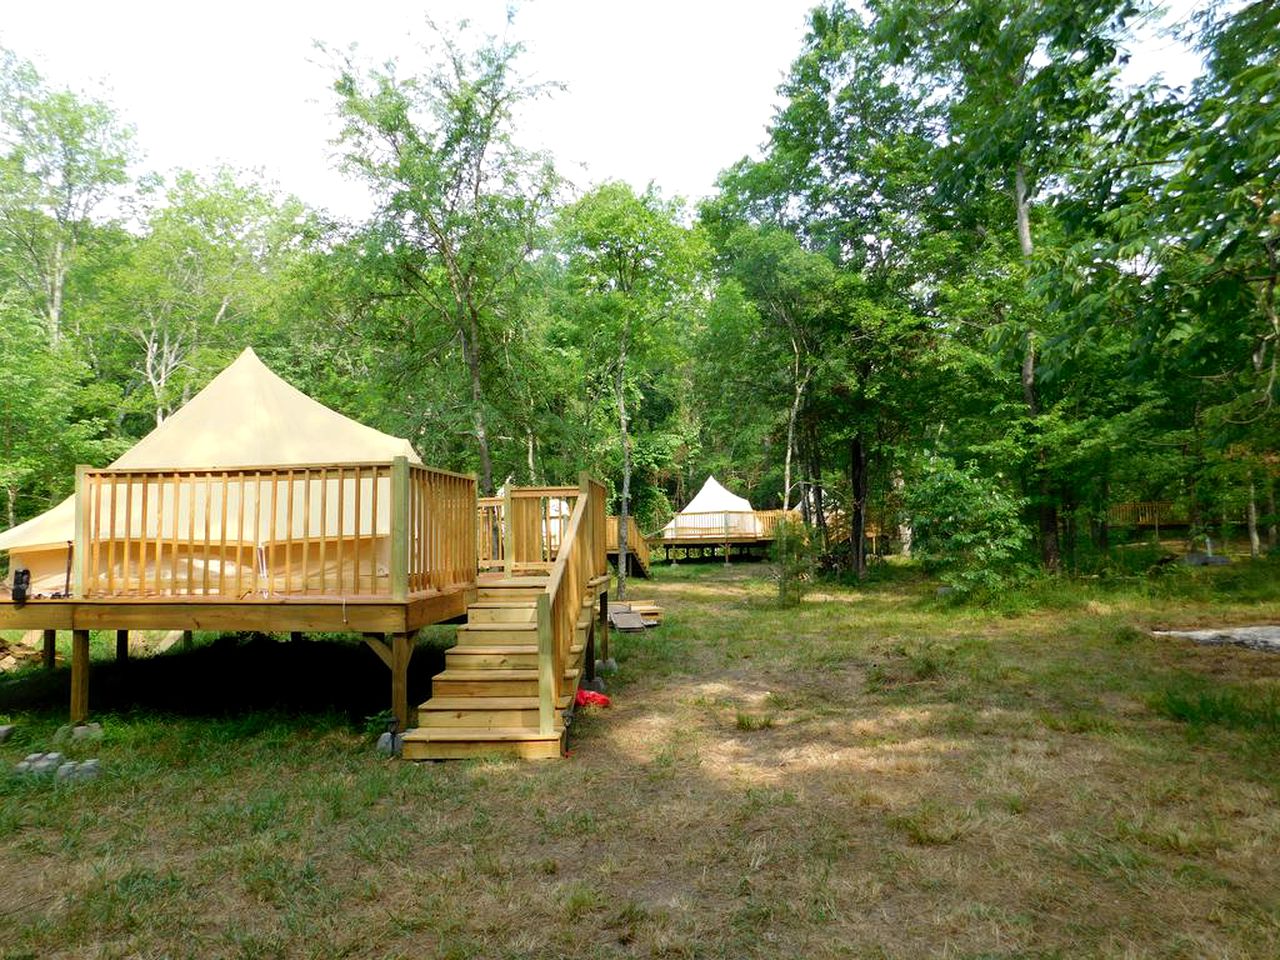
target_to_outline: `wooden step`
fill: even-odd
[[[435,697],[418,707],[418,725],[425,728],[454,727],[504,727],[536,730],[540,722],[540,709],[537,697]],[[554,723],[563,725],[565,712],[572,701],[571,695],[564,695],[553,713]]]
[[[474,625],[500,623],[532,623],[536,621],[537,611],[535,602],[513,602],[508,603],[480,604],[472,604],[468,609],[468,625]]]
[[[458,628],[459,635],[465,631],[478,635],[497,635],[509,633],[530,634],[536,633],[537,625],[534,621],[528,622],[502,622],[480,623],[469,622]]]
[[[538,669],[495,669],[461,670],[447,669],[432,679],[433,696],[483,697],[538,696]],[[564,682],[570,688],[576,687],[580,670],[573,669],[565,671]]]
[[[421,704],[418,709],[422,711],[440,710],[444,711],[471,708],[483,710],[506,710],[539,709],[539,698],[535,696],[495,697],[448,697],[436,696]],[[562,695],[556,706],[558,711],[567,709],[573,700],[573,694],[566,693]]]
[[[419,760],[498,756],[527,759],[556,759],[563,755],[564,729],[562,725],[549,735],[518,728],[488,727],[416,728],[405,732],[403,755],[406,759]]]
[[[452,647],[446,651],[446,670],[503,669],[536,669],[538,660],[538,648],[536,643],[494,643],[484,644],[477,643]]]

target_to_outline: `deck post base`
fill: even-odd
[[[86,722],[88,717],[89,657],[89,630],[73,630],[73,637],[71,690],[70,721],[73,726]]]

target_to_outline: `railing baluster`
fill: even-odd
[[[320,473],[320,546],[319,557],[320,579],[319,589],[322,594],[326,592],[327,582],[327,529],[328,509],[327,505],[328,493],[328,472],[326,468],[321,468]]]
[[[230,483],[228,471],[223,471],[221,487],[221,507],[219,525],[219,569],[218,596],[226,596],[226,532],[228,520],[228,490]]]

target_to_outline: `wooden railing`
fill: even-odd
[[[477,499],[477,551],[478,569],[482,571],[503,569],[505,562],[505,537],[503,520],[505,497],[485,497]]]
[[[1109,524],[1122,527],[1158,527],[1162,525],[1178,525],[1187,523],[1187,518],[1184,511],[1178,510],[1172,502],[1162,501],[1149,501],[1145,502],[1129,502],[1113,504],[1108,507],[1107,519]]]
[[[405,539],[408,558],[405,584],[409,593],[444,592],[475,583],[477,567],[476,544],[476,482],[474,477],[449,472],[416,464],[408,464],[408,488],[407,505],[408,535]],[[393,523],[393,571],[395,567],[395,527]],[[393,499],[398,490],[393,486]]]
[[[556,557],[549,573],[547,586],[537,602],[539,685],[539,720],[541,733],[553,733],[555,708],[565,688],[564,675],[568,667],[580,617],[593,581],[606,574],[605,490],[602,484],[584,474],[576,496],[573,511],[560,541]]]
[[[639,530],[634,517],[629,515],[627,526],[627,539],[629,552],[633,552],[644,568],[648,568],[650,561],[650,547],[647,539]],[[619,518],[615,516],[608,516],[606,520],[606,538],[607,552],[617,552],[619,548]],[[623,562],[620,557],[619,563]]]
[[[76,519],[73,555],[73,597],[88,599],[143,598],[162,599],[219,598],[248,601],[300,596],[343,598],[370,597],[405,599],[409,594],[448,590],[475,581],[475,479],[395,459],[391,462],[298,465],[215,469],[145,470],[79,468],[77,472]]]
[[[482,569],[501,570],[509,576],[532,572],[546,572],[551,568],[580,493],[579,487],[563,486],[512,487],[501,497],[484,498],[477,503],[478,558]]]
[[[655,536],[662,540],[705,540],[713,543],[748,540],[770,540],[775,538],[777,524],[785,516],[799,522],[800,514],[795,511],[772,510],[768,511],[722,511],[699,513],[683,513],[675,515],[670,524]]]

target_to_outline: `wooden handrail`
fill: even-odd
[[[562,694],[564,679],[584,602],[595,578],[604,572],[606,560],[604,529],[604,487],[584,473],[568,525],[560,539],[554,562],[549,572],[546,587],[537,602],[539,698],[539,726],[542,733],[553,733],[555,708]]]

